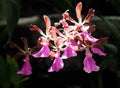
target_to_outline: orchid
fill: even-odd
[[[18,74],[27,75],[31,75],[32,73],[32,67],[30,63],[30,57],[32,54],[33,52],[34,54],[34,49],[28,48],[28,43],[26,38],[24,37],[21,38],[24,45],[24,49],[21,48],[17,45],[13,43],[11,44],[11,48],[15,48],[19,50],[20,51],[16,54],[15,58],[17,59],[21,56],[25,56],[25,58],[23,60],[24,63],[22,68],[16,73]]]
[[[38,51],[37,49],[35,52],[30,51],[28,47],[29,46],[25,47],[25,51],[23,50],[19,47],[17,47],[22,53],[25,56],[23,68],[19,71],[18,70],[18,74],[30,75],[32,72],[31,73],[32,68],[29,61],[30,57],[28,56],[32,56],[35,58],[50,58],[53,62],[49,69],[48,68],[48,72],[52,72],[56,71],[57,72],[61,70],[64,66],[64,59],[69,59],[72,57],[73,57],[77,56],[77,52],[80,52],[85,51],[85,59],[83,60],[84,68],[83,68],[85,72],[90,73],[93,71],[99,71],[100,69],[100,67],[96,65],[96,63],[93,57],[94,54],[98,54],[100,56],[105,56],[106,54],[105,52],[104,54],[104,49],[100,42],[107,42],[107,38],[95,38],[92,34],[95,30],[95,25],[91,24],[90,22],[92,18],[94,15],[95,10],[91,9],[89,9],[88,13],[84,20],[82,20],[82,14],[81,16],[82,8],[82,4],[83,3],[79,2],[76,7],[75,9],[77,20],[76,22],[70,15],[68,10],[63,13],[62,15],[62,19],[54,24],[52,27],[50,19],[48,16],[44,15],[43,17],[45,22],[46,28],[46,33],[43,32],[40,28],[35,25],[30,25],[30,30],[32,31],[36,31],[41,35],[38,39],[37,43],[37,47],[40,47]],[[61,28],[58,27],[60,24]],[[25,42],[24,44],[26,44]]]
[[[42,49],[36,53],[32,55],[34,56],[32,57],[38,57],[36,58],[43,57],[48,57],[49,55],[50,50],[49,49],[48,44],[49,46],[49,39],[51,36],[49,34],[49,30],[51,26],[51,24],[50,19],[46,16],[44,16],[44,20],[46,24],[46,34],[44,34],[42,30],[35,25],[31,25],[30,28],[32,31],[37,31],[44,37],[40,37],[38,40],[38,43],[42,45],[43,45]],[[45,52],[46,50],[47,48],[47,53]]]

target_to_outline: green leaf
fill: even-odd
[[[118,53],[118,49],[117,46],[114,45],[109,43],[102,43],[103,46],[108,49],[111,53],[112,54],[116,55]]]
[[[0,85],[4,88],[9,88],[11,83],[13,84],[14,88],[19,88],[22,78],[23,80],[22,76],[17,74],[18,68],[18,66],[14,59],[9,56],[6,57],[8,58],[4,58],[0,56]]]
[[[21,81],[20,77],[21,79],[20,75],[17,74],[18,68],[18,66],[15,60],[9,56],[7,56],[7,64],[9,69],[10,79],[11,83],[13,83],[15,87],[19,87],[20,83],[20,79]]]
[[[112,22],[111,22],[107,19],[102,16],[100,16],[100,17],[109,29],[115,38],[118,39],[120,38],[120,30],[119,32],[118,27],[116,27],[116,25]]]
[[[0,34],[0,40],[3,40],[8,37],[8,41],[6,41],[7,44],[10,40],[14,29],[17,23],[19,17],[19,13],[20,9],[19,10],[20,6],[20,0],[1,0],[0,3],[0,18],[6,21],[7,23],[6,27],[5,28]]]
[[[0,85],[4,88],[9,88],[10,82],[10,76],[8,72],[7,64],[5,62],[5,58],[4,58],[0,56]]]
[[[101,69],[101,72],[107,68],[110,64],[112,61],[112,59],[113,55],[111,54],[109,55],[105,58],[104,59],[101,63],[100,65]]]

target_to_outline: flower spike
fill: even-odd
[[[70,15],[68,10],[65,11],[62,15],[62,19],[60,19],[57,23],[56,21],[52,27],[51,25],[51,21],[49,17],[45,15],[43,17],[46,29],[46,33],[43,32],[40,28],[35,25],[30,24],[30,30],[39,32],[41,36],[38,39],[36,43],[36,46],[32,48],[29,48],[27,43],[28,43],[26,38],[23,37],[21,38],[24,45],[24,49],[20,48],[18,45],[14,44],[10,45],[12,46],[10,47],[17,48],[20,52],[16,54],[16,56],[17,58],[21,56],[22,55],[26,57],[23,60],[24,63],[21,69],[17,72],[18,74],[27,75],[31,75],[32,73],[32,67],[30,63],[30,56],[41,59],[42,58],[48,58],[53,61],[52,65],[48,68],[48,72],[57,72],[64,68],[64,59],[69,59],[69,58],[77,56],[78,53],[76,52],[80,52],[85,51],[85,57],[83,61],[84,68],[83,69],[86,73],[96,72],[100,70],[100,69],[99,65],[98,67],[93,57],[94,54],[96,54],[100,56],[106,56],[106,53],[104,53],[104,49],[102,45],[100,44],[103,42],[107,43],[108,39],[109,38],[95,38],[92,34],[95,30],[95,25],[94,25],[91,23],[90,22],[92,18],[94,15],[95,10],[91,8],[91,10],[90,8],[87,15],[84,20],[83,18],[82,20],[82,2],[79,2],[76,6],[75,10],[77,21],[73,19]]]

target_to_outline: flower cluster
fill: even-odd
[[[92,36],[92,34],[95,30],[95,25],[94,25],[90,23],[91,19],[94,15],[94,11],[91,7],[91,10],[90,8],[87,15],[83,21],[81,13],[82,9],[82,4],[80,1],[75,8],[76,14],[76,16],[78,20],[76,21],[69,15],[68,10],[63,13],[62,15],[62,19],[58,22],[54,23],[54,25],[51,25],[51,22],[48,16],[44,15],[43,17],[46,25],[46,32],[44,33],[40,28],[35,25],[30,25],[30,30],[39,32],[41,36],[39,37],[37,42],[37,46],[41,47],[39,51],[37,52],[32,52],[35,51],[31,49],[27,46],[25,41],[28,41],[24,38],[25,51],[21,49],[16,45],[19,50],[25,55],[24,63],[22,68],[19,72],[18,70],[18,74],[29,75],[32,73],[32,68],[29,61],[29,56],[31,56],[35,58],[45,58],[47,57],[51,59],[52,60],[54,60],[52,65],[48,70],[48,72],[52,72],[56,71],[57,72],[64,67],[64,63],[63,60],[66,59],[77,56],[77,52],[85,51],[85,58],[83,62],[84,66],[84,68],[83,68],[85,72],[90,73],[93,71],[99,71],[100,67],[96,65],[96,63],[94,59],[93,58],[93,53],[101,56],[105,56],[104,49],[100,42],[105,42],[108,40],[105,38],[101,38],[99,39]],[[15,44],[12,45],[15,46]]]

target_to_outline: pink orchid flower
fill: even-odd
[[[21,52],[18,52],[15,56],[17,60],[20,56],[25,56],[25,58],[23,60],[24,63],[21,69],[21,70],[18,71],[17,74],[27,75],[31,75],[32,73],[32,68],[30,62],[30,56],[34,53],[34,49],[28,48],[28,43],[26,38],[23,37],[21,38],[24,45],[24,49],[21,48],[17,45],[13,43],[11,45],[12,48],[15,48],[19,50]]]
[[[37,53],[33,54],[33,57],[37,58],[44,57],[48,57],[50,52],[49,45],[49,41],[51,37],[49,31],[51,27],[51,23],[49,17],[45,15],[43,17],[46,24],[46,34],[44,34],[42,30],[38,27],[35,25],[31,25],[30,28],[32,31],[37,31],[44,37],[40,37],[38,40],[38,44],[42,45],[42,47]]]
[[[78,21],[76,21],[73,19],[72,18],[69,14],[67,9],[67,11],[66,11],[62,14],[64,19],[68,20],[76,25],[74,27],[77,29],[75,30],[87,31],[89,28],[90,27],[83,24],[90,23],[91,19],[94,15],[94,11],[91,7],[91,10],[90,8],[87,15],[83,21],[82,20],[82,14],[81,16],[82,8],[82,3],[80,2],[76,5],[76,9],[75,7],[76,14]]]

